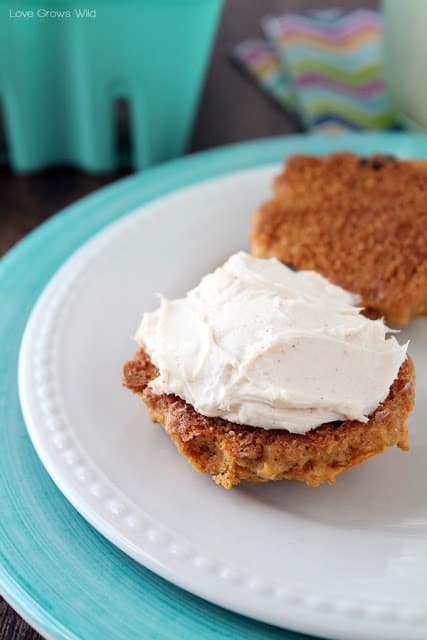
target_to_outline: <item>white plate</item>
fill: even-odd
[[[151,424],[140,400],[121,387],[121,367],[137,348],[131,338],[143,312],[157,306],[156,291],[171,297],[179,296],[236,250],[247,247],[247,237],[253,206],[267,196],[275,166],[240,172],[188,188],[138,209],[98,235],[73,256],[49,283],[34,310],[24,336],[20,361],[20,397],[31,438],[47,470],[68,499],[106,537],[141,563],[182,587],[223,606],[273,624],[335,638],[423,639],[427,638],[427,479],[425,422],[427,390],[427,321],[416,320],[400,339],[411,338],[410,350],[417,367],[417,405],[410,421],[411,452],[406,455],[394,448],[339,477],[336,485],[310,489],[295,481],[258,485],[243,484],[229,492],[215,485],[208,476],[197,474],[177,452],[160,427]]]

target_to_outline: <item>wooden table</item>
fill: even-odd
[[[211,62],[189,151],[196,151],[253,138],[294,133],[299,131],[296,121],[267,98],[228,61],[227,54],[230,46],[247,37],[261,35],[259,24],[262,16],[268,13],[276,13],[343,6],[347,8],[364,7],[377,7],[377,0],[270,0],[226,0],[215,43]],[[111,175],[91,176],[75,170],[60,168],[34,175],[16,176],[6,168],[0,168],[0,256],[33,228],[65,206],[94,190],[124,175],[126,171]],[[41,640],[41,636],[22,620],[8,604],[0,598],[0,640]]]

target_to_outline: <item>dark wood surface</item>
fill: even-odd
[[[196,151],[243,140],[299,132],[296,121],[263,95],[260,90],[230,63],[227,56],[230,47],[244,38],[260,35],[260,18],[266,14],[343,6],[349,8],[378,6],[376,0],[257,0],[226,0],[222,14],[189,151]],[[17,176],[11,173],[5,166],[0,171],[0,256],[32,229],[60,209],[96,189],[121,177],[126,171],[109,175],[93,176],[65,168],[58,168],[38,174]],[[5,601],[0,599],[0,640],[40,640],[41,636],[25,623]]]

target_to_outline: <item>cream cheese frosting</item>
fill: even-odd
[[[205,277],[184,298],[169,300],[161,297],[160,309],[144,315],[136,336],[137,342],[144,348],[160,373],[149,385],[155,394],[176,394],[205,416],[220,417],[235,423],[271,429],[283,429],[302,434],[326,422],[350,419],[367,422],[369,416],[386,397],[406,355],[407,344],[401,346],[381,320],[372,320],[362,316],[358,297],[331,283],[316,272],[308,271],[295,272],[275,259],[263,260],[241,251],[228,259],[224,265]]]

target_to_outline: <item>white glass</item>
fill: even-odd
[[[385,81],[388,89],[404,123],[413,128],[422,129],[427,129],[427,0],[383,0],[384,23],[385,61]]]

